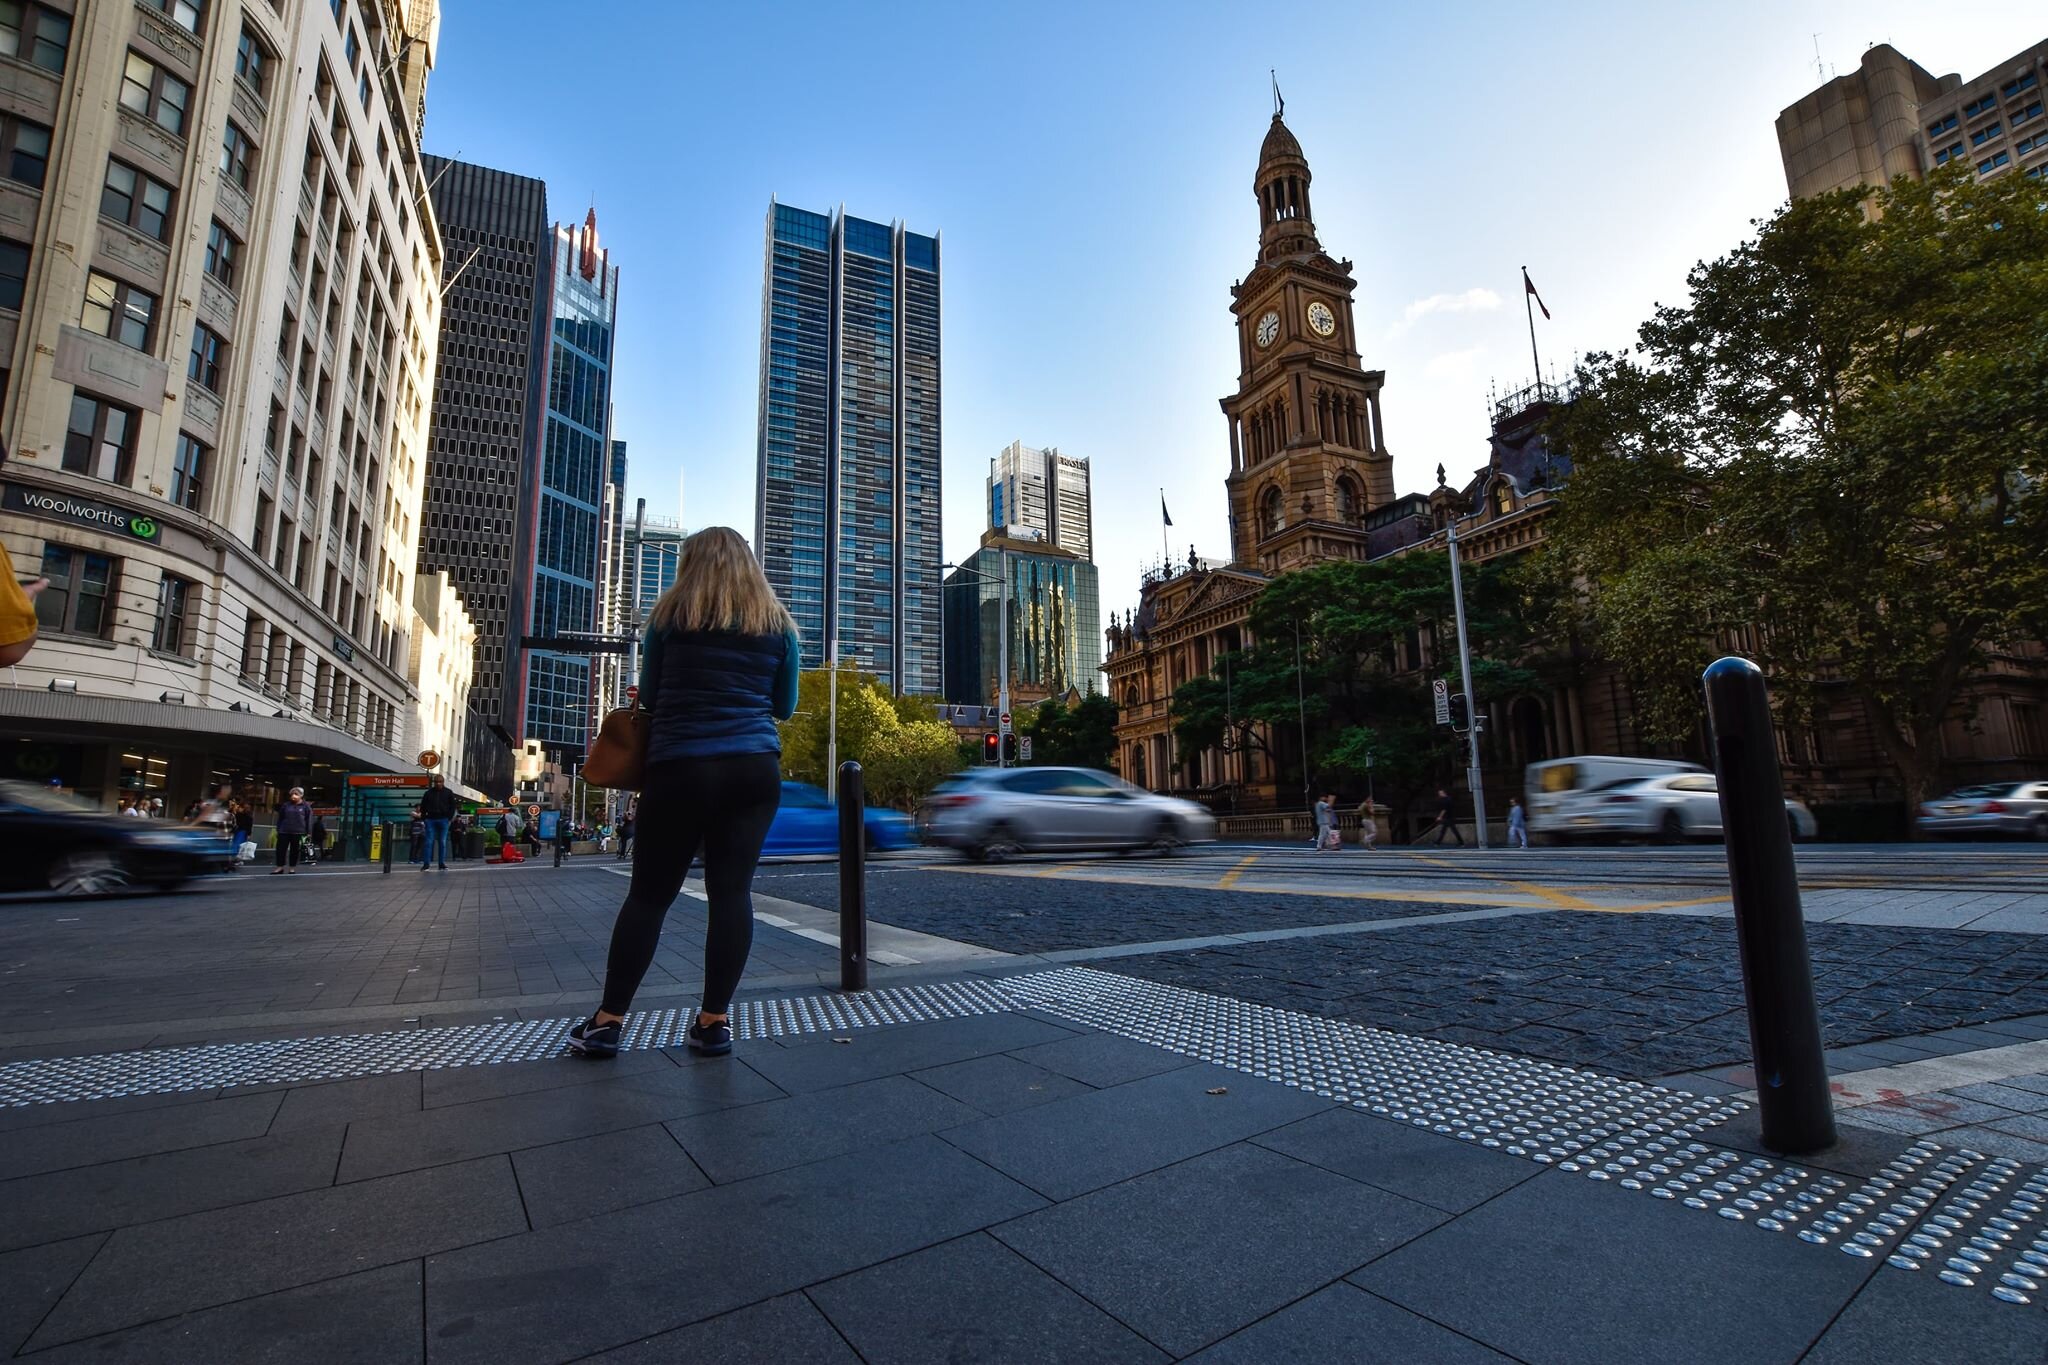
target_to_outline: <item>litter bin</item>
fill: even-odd
[[[465,833],[462,839],[461,857],[468,860],[481,860],[485,854],[485,836],[482,830],[471,829]]]

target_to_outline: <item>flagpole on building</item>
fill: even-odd
[[[1164,501],[1163,486],[1160,491],[1162,514],[1162,573],[1166,570],[1171,559],[1167,531],[1171,524],[1170,514]]]
[[[1532,302],[1535,292],[1525,265],[1522,269],[1525,283],[1525,314],[1527,315],[1531,344],[1535,381],[1540,390],[1542,375],[1533,320],[1534,307]]]

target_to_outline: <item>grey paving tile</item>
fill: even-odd
[[[103,1233],[0,1255],[0,1355],[11,1359],[108,1238]]]
[[[1167,1360],[1156,1348],[1002,1244],[984,1234],[976,1234],[812,1287],[808,1295],[870,1365],[951,1365],[963,1361],[1059,1361],[1064,1365]]]
[[[836,1044],[828,1037],[787,1048],[764,1048],[745,1044],[739,1054],[782,1089],[793,1093],[828,1088],[1009,1051],[1072,1036],[1053,1026],[1012,1014],[995,1014],[929,1023],[853,1030],[839,1036],[851,1041]]]
[[[2029,1114],[1994,1118],[1980,1125],[2011,1134],[2037,1141],[2048,1142],[2048,1114]]]
[[[344,1182],[654,1123],[661,1120],[780,1097],[782,1093],[747,1066],[728,1063],[724,1065],[668,1069],[597,1083],[514,1095],[350,1124],[339,1177]],[[594,1068],[598,1063],[579,1061],[571,1065]]]
[[[1065,1199],[1279,1127],[1332,1106],[1329,1101],[1219,1067],[1197,1064],[1125,1084],[966,1124],[943,1134],[946,1140],[1052,1199]]]
[[[1018,1059],[1099,1088],[1119,1085],[1186,1065],[1190,1059],[1157,1047],[1106,1033],[1096,1033],[1020,1049],[1013,1053]]]
[[[1176,1356],[1199,1350],[1443,1222],[1443,1213],[1252,1145],[1240,1143],[993,1228],[992,1234],[1068,1286]]]
[[[512,1157],[531,1226],[539,1228],[694,1191],[709,1184],[704,1175],[663,1126],[646,1125],[515,1152]]]
[[[167,1094],[138,1095],[98,1100],[30,1104],[0,1109],[0,1133],[41,1126],[205,1102],[220,1096],[220,1090],[209,1089]],[[8,1059],[0,1056],[0,1064]]]
[[[2018,1113],[2030,1113],[2048,1110],[2048,1094],[2013,1085],[1993,1082],[1967,1086],[1944,1092],[1942,1098],[1954,1098],[1971,1101]]]
[[[2048,1142],[1984,1127],[1965,1126],[1946,1130],[1934,1135],[1934,1140],[1951,1149],[1972,1149],[1991,1155],[1998,1155],[2035,1163],[2048,1163]]]
[[[1308,1163],[1451,1213],[1461,1212],[1538,1173],[1542,1166],[1467,1142],[1348,1109],[1332,1109],[1252,1139],[1257,1144]]]
[[[435,1069],[422,1073],[422,1107],[428,1109],[584,1084],[673,1069],[676,1063],[669,1053],[651,1050],[620,1053],[616,1058],[599,1060],[566,1055],[545,1060]]]
[[[1340,1350],[1347,1365],[1513,1365],[1509,1358],[1348,1283],[1338,1283],[1301,1300],[1186,1359],[1204,1365],[1329,1365]]]
[[[526,1224],[509,1161],[497,1157],[251,1203],[124,1229],[114,1236],[32,1338],[36,1349],[295,1287],[384,1264],[415,1260],[429,1253],[524,1231]]]
[[[1795,1361],[1881,1263],[1826,1253],[1800,1241],[1761,1236],[1753,1229],[1559,1171],[1547,1171],[1354,1274],[1353,1283],[1532,1365],[1627,1365]],[[1479,1266],[1509,1268],[1507,1273],[1473,1277]]]
[[[8,1211],[0,1221],[0,1249],[8,1249],[331,1185],[341,1147],[342,1127],[336,1126],[79,1167],[0,1183],[0,1207]]]
[[[2040,1074],[2031,1074],[2022,1076],[2006,1077],[2000,1084],[2011,1087],[2042,1093],[2048,1093],[2048,1075]]]
[[[224,1097],[199,1104],[127,1112],[101,1117],[84,1116],[75,1120],[18,1131],[0,1146],[0,1180],[137,1156],[263,1136],[282,1101],[281,1094]]]
[[[536,1356],[558,1360],[638,1340],[944,1241],[1038,1208],[1043,1200],[928,1135],[429,1259],[426,1326],[430,1361],[491,1364]],[[575,1294],[548,1292],[572,1277],[579,1281]]]
[[[1964,1289],[1943,1284],[1929,1275],[1881,1273],[1874,1277],[1821,1338],[1800,1365],[1922,1365],[1926,1362],[2040,1362],[2048,1359],[2048,1316],[2037,1310],[1992,1301],[1983,1287]]]
[[[423,1359],[420,1323],[423,1265],[415,1260],[262,1296],[37,1353],[33,1359],[53,1365],[163,1365],[173,1362],[233,1362],[237,1365],[396,1365]]]
[[[726,1183],[869,1146],[968,1123],[981,1117],[981,1112],[901,1075],[887,1077],[731,1110],[725,1110],[669,1121],[668,1129],[715,1183]]]
[[[1090,1087],[1081,1082],[1004,1054],[968,1060],[913,1073],[915,1079],[987,1114],[1004,1113],[1085,1092]]]
[[[368,1077],[290,1089],[270,1128],[272,1134],[302,1128],[344,1124],[359,1119],[419,1111],[422,1073],[410,1072]]]
[[[764,1361],[800,1362],[804,1365],[862,1365],[852,1350],[805,1296],[799,1293],[780,1297],[584,1359],[579,1365],[734,1365],[756,1365]]]

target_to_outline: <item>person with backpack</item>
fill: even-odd
[[[314,814],[310,804],[305,801],[303,787],[292,787],[287,799],[276,808],[276,846],[275,865],[271,875],[281,875],[288,871],[295,875],[303,852],[302,845],[312,828]]]
[[[675,581],[656,603],[648,620],[637,697],[649,720],[636,825],[646,856],[634,855],[629,890],[614,927],[601,1002],[591,1016],[571,1029],[567,1045],[586,1056],[610,1057],[619,1051],[623,1021],[657,949],[663,922],[695,857],[702,851],[708,914],[702,1001],[685,1034],[688,1048],[703,1055],[729,1055],[734,1042],[728,1014],[750,951],[753,925],[751,883],[781,796],[780,743],[776,722],[795,713],[801,650],[796,627],[743,537],[728,527],[701,529],[685,542]]]

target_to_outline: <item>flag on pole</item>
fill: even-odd
[[[1167,508],[1162,491],[1161,498],[1161,507],[1164,526],[1171,527],[1173,523]]]
[[[1524,277],[1525,289],[1526,294],[1534,298],[1537,308],[1541,310],[1548,321],[1552,317],[1533,283],[1525,267],[1522,271]]]

